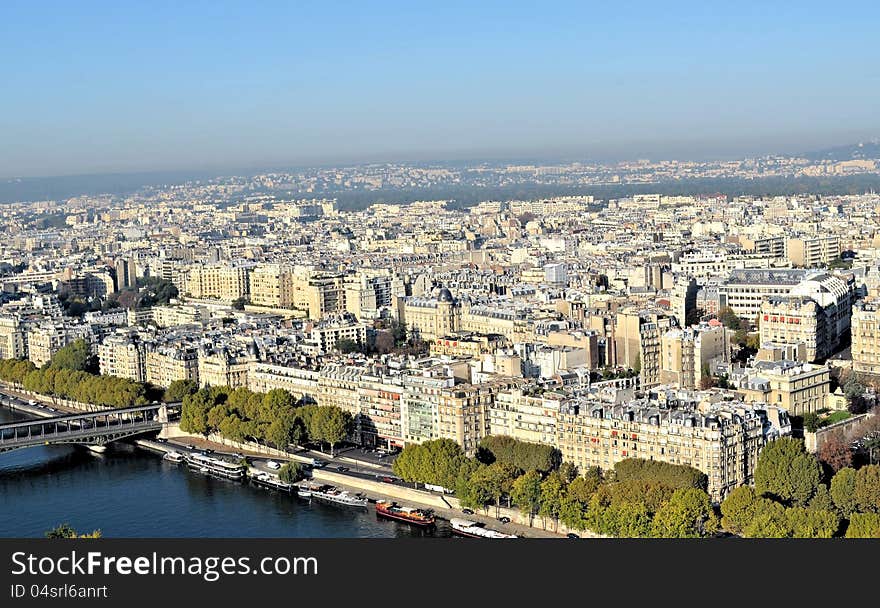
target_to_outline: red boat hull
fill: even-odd
[[[435,521],[433,517],[429,519],[415,519],[398,513],[390,512],[381,508],[381,507],[377,505],[376,510],[376,515],[397,521],[423,527],[428,527],[434,525]]]

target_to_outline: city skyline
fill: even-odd
[[[878,8],[859,2],[847,12],[812,3],[787,11],[750,3],[725,12],[688,3],[671,9],[635,2],[625,10],[561,4],[554,11],[518,4],[468,6],[454,3],[430,9],[388,4],[381,7],[263,5],[258,8],[229,3],[175,5],[158,3],[143,8],[97,3],[75,9],[52,3],[38,13],[31,4],[10,5],[0,51],[21,59],[10,66],[5,82],[12,93],[0,101],[0,125],[6,133],[0,151],[0,172],[5,178],[169,170],[227,171],[242,167],[308,166],[344,163],[537,158],[581,158],[605,161],[645,158],[711,159],[797,153],[870,139],[880,133],[876,115],[879,82],[869,32]]]

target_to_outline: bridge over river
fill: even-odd
[[[108,443],[142,434],[159,431],[167,424],[169,407],[164,403],[124,408],[102,410],[79,414],[64,415],[13,423],[0,424],[0,453],[12,450],[42,445],[59,444],[77,444],[89,446],[104,446]]]

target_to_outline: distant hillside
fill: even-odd
[[[843,161],[857,159],[880,159],[880,140],[871,140],[871,141],[829,148],[823,150],[806,153],[802,156],[811,160],[820,160]]]

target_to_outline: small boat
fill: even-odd
[[[281,481],[277,475],[273,475],[267,472],[257,471],[250,476],[251,481],[258,486],[290,493],[294,485]]]
[[[182,454],[176,451],[169,451],[164,454],[163,459],[164,460],[174,463],[180,463],[184,461],[184,458]]]
[[[246,473],[246,465],[235,464],[219,459],[200,454],[191,454],[184,458],[189,467],[202,473],[209,474],[213,476],[239,481],[245,477]]]
[[[311,497],[330,502],[347,506],[366,507],[368,503],[367,498],[361,494],[352,494],[347,491],[339,489],[333,486],[326,485],[311,487]]]
[[[376,513],[380,516],[415,525],[427,527],[435,524],[435,518],[433,511],[397,505],[398,503],[381,500],[376,502]]]
[[[451,518],[450,523],[454,533],[464,536],[474,538],[491,538],[495,539],[502,538],[519,538],[515,535],[506,534],[495,530],[485,528],[481,523],[469,520],[458,518]]]
[[[301,498],[305,498],[310,499],[311,497],[311,487],[304,485],[298,485],[297,488],[297,496]]]

